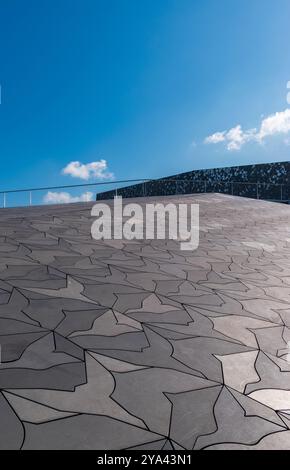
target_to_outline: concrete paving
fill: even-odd
[[[119,241],[95,241],[90,237],[92,203],[4,210],[0,210],[0,335],[1,353],[0,376],[0,449],[290,449],[290,286],[290,206],[215,194],[159,198],[167,202],[200,203],[200,247],[194,252],[181,251],[178,242],[169,240]]]

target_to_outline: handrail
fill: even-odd
[[[178,190],[183,183],[189,183],[193,185],[201,184],[204,188],[204,193],[208,192],[208,188],[217,185],[226,185],[231,187],[230,193],[234,196],[234,185],[253,185],[256,189],[256,199],[260,199],[261,195],[259,191],[264,185],[267,189],[272,186],[280,189],[280,194],[279,198],[270,199],[274,201],[284,202],[288,201],[289,198],[283,199],[283,188],[290,188],[290,186],[282,183],[278,183],[262,182],[236,181],[230,180],[226,181],[205,179],[201,180],[189,179],[172,179],[170,177],[166,178],[143,181],[143,196],[145,196],[145,183],[161,183],[165,184],[170,183],[176,183],[176,194],[179,194]],[[115,193],[115,195],[118,195],[118,188],[117,188],[107,191],[102,194],[108,194]],[[119,189],[119,191],[132,189],[135,185],[131,186],[127,186]]]
[[[256,189],[256,198],[259,199],[260,195],[259,189],[264,186],[269,187],[276,187],[280,188],[280,197],[272,200],[284,202],[289,199],[283,199],[283,189],[288,187],[290,190],[290,185],[278,183],[262,182],[236,181],[230,180],[226,181],[205,179],[201,180],[176,178],[169,178],[160,178],[156,179],[144,178],[121,180],[102,181],[91,183],[74,184],[68,185],[52,186],[33,188],[16,189],[4,190],[0,190],[0,193],[3,197],[3,207],[6,207],[8,193],[9,194],[29,193],[29,206],[32,206],[32,192],[45,191],[65,189],[84,188],[104,186],[122,184],[132,183],[131,185],[118,188],[116,187],[103,192],[113,192],[117,195],[118,191],[125,190],[132,188],[136,185],[143,183],[143,187],[146,187],[146,183],[156,183],[161,184],[176,183],[176,192],[178,195],[178,189],[182,187],[182,184],[190,183],[190,184],[195,185],[202,184],[206,193],[208,189],[216,185],[226,185],[231,187],[231,192],[234,196],[234,185],[253,185]]]
[[[102,182],[88,183],[69,185],[52,186],[48,187],[28,188],[21,189],[7,190],[2,190],[1,189],[0,194],[3,194],[25,192],[43,191],[55,189],[65,189],[83,187],[87,187],[99,185],[107,185],[120,183],[141,182],[148,181],[148,179],[132,179],[130,180],[117,180]]]
[[[16,189],[4,190],[0,190],[0,194],[4,194],[24,192],[30,192],[51,190],[62,189],[69,189],[73,188],[86,187],[106,185],[111,185],[123,183],[150,182],[187,182],[191,183],[224,184],[244,184],[261,185],[286,186],[288,185],[277,183],[256,182],[242,181],[232,181],[234,180],[224,181],[216,180],[210,181],[206,179],[202,180],[188,179],[168,179],[164,178],[158,179],[143,179],[137,178],[139,179],[120,180],[106,181],[102,182],[86,183],[70,185],[63,185],[44,187],[30,188]]]

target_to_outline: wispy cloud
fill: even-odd
[[[217,132],[209,136],[205,139],[205,143],[208,144],[216,144],[222,142],[226,140],[226,131],[222,131],[224,132]]]
[[[84,164],[78,161],[73,161],[69,163],[66,167],[62,169],[62,174],[71,176],[75,178],[79,178],[84,180],[88,180],[92,178],[102,179],[113,179],[114,176],[113,173],[109,172],[106,160],[102,159],[101,160]]]
[[[93,193],[91,192],[86,192],[82,194],[79,196],[72,196],[70,193],[66,192],[49,192],[43,197],[43,202],[47,204],[61,204],[66,203],[85,202],[92,201],[93,199]]]
[[[286,110],[272,114],[267,117],[262,119],[259,128],[255,128],[244,131],[240,124],[228,130],[220,132],[217,132],[207,137],[204,141],[205,144],[214,144],[225,143],[228,150],[232,151],[235,150],[240,150],[245,143],[252,142],[263,143],[267,137],[278,135],[287,134],[290,132],[290,108],[286,109]]]

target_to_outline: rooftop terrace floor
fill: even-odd
[[[200,247],[194,252],[181,251],[177,241],[94,241],[90,237],[92,203],[20,209],[0,210],[0,333],[1,353],[0,376],[0,449],[290,449],[290,358],[287,345],[290,340],[290,206],[215,194],[193,196],[162,198],[168,202],[199,202],[201,218]]]

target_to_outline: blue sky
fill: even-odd
[[[0,189],[80,183],[110,177],[112,172],[116,179],[158,177],[198,168],[290,159],[290,134],[286,84],[290,79],[290,0],[43,0],[3,0],[0,4],[0,79],[2,91],[2,102],[0,108],[0,150],[1,162]],[[108,168],[83,166],[104,160]],[[61,171],[72,162],[81,162],[70,171]],[[274,113],[279,113],[271,122],[266,119]]]

